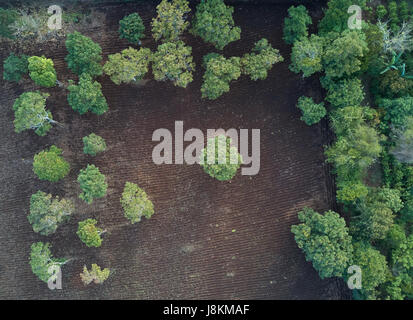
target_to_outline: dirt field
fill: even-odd
[[[288,71],[289,49],[283,42],[281,26],[288,5],[243,5],[235,6],[235,22],[242,27],[241,39],[224,49],[225,56],[240,55],[249,51],[257,40],[265,36],[287,60],[271,69],[267,80],[254,82],[245,76],[231,84],[231,91],[215,101],[200,100],[200,89],[203,71],[201,65],[202,55],[215,50],[187,33],[184,40],[192,47],[197,69],[194,80],[186,89],[174,87],[170,82],[163,83],[154,81],[151,74],[146,77],[150,80],[142,87],[124,85],[116,86],[105,76],[99,78],[111,109],[103,117],[90,114],[80,116],[68,106],[65,89],[42,90],[53,93],[46,103],[54,116],[65,127],[54,127],[46,137],[38,137],[32,132],[14,133],[12,103],[22,92],[37,89],[29,79],[20,84],[0,83],[0,167],[0,298],[5,299],[332,299],[348,298],[342,283],[332,279],[322,281],[295,243],[289,227],[297,221],[297,211],[307,205],[321,211],[334,207],[331,178],[324,163],[323,147],[329,137],[325,122],[309,128],[301,120],[295,104],[300,95],[309,95],[321,100],[321,94],[317,79],[304,79]],[[153,131],[159,128],[173,129],[176,120],[184,120],[184,129],[195,128],[244,128],[261,130],[261,169],[258,175],[251,177],[238,175],[230,182],[220,182],[211,178],[197,165],[155,165],[152,161],[152,150],[156,143],[151,140]],[[61,226],[53,236],[44,237],[34,233],[27,220],[30,195],[39,189],[75,199],[77,209],[69,223]],[[149,36],[149,21],[156,11],[151,4],[103,7],[108,14],[104,28],[90,29],[86,34],[101,45],[105,56],[129,47],[127,43],[118,39],[117,24],[119,19],[136,8],[144,19],[148,37],[142,44],[154,49],[156,44]],[[63,267],[63,289],[52,291],[32,273],[28,261],[30,244],[36,241],[50,241],[55,257],[71,257],[76,259]],[[71,171],[68,177],[55,184],[38,180],[32,171],[32,155],[53,144],[63,148],[65,158],[71,163]],[[145,189],[154,204],[155,213],[151,219],[129,226],[120,207],[119,198],[126,181],[135,182]],[[76,180],[78,171],[92,162],[106,175],[109,186],[107,196],[88,205],[76,197],[80,191]],[[78,221],[90,217],[96,218],[101,226],[109,230],[100,248],[87,248],[75,234]],[[77,79],[66,69],[64,40],[32,48],[26,54],[45,54],[54,60],[59,80]],[[83,286],[78,276],[84,265],[94,263],[113,270],[111,277],[102,285]],[[81,138],[93,132],[107,139],[108,151],[94,158],[83,155]],[[2,46],[0,55],[1,61],[10,54],[11,48]]]

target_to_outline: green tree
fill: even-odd
[[[368,50],[368,49],[364,34],[358,31],[353,30],[343,31],[340,37],[332,41],[331,45],[327,45],[325,48],[325,52],[323,62],[325,73],[327,77],[338,78],[345,76],[350,76],[361,69],[362,62],[361,60]]]
[[[121,20],[119,22],[119,30],[120,38],[126,39],[128,41],[133,44],[141,44],[141,40],[144,36],[145,27],[141,18],[138,13],[133,13],[126,16]]]
[[[351,78],[347,79],[342,79],[338,81],[332,81],[328,84],[328,88],[325,89],[329,90],[325,99],[334,107],[338,107],[357,106],[361,104],[365,96],[363,87],[360,79],[356,78]]]
[[[400,21],[398,14],[398,9],[396,1],[390,1],[388,5],[389,18],[391,30],[396,33],[399,29],[399,25]]]
[[[96,264],[92,264],[90,272],[85,265],[83,271],[80,275],[82,282],[86,285],[91,284],[89,283],[93,282],[96,284],[102,284],[108,278],[110,274],[110,270],[108,268],[104,268],[103,270]]]
[[[97,115],[101,115],[107,111],[108,107],[106,99],[101,90],[101,85],[98,81],[93,81],[91,76],[87,74],[82,74],[77,85],[71,83],[68,87],[69,92],[68,97],[68,102],[72,109],[82,115],[83,114],[89,111]]]
[[[86,73],[92,76],[98,76],[102,74],[102,66],[100,65],[102,58],[102,50],[100,46],[89,38],[76,31],[75,32],[67,35],[66,46],[68,53],[65,59],[68,64],[69,69],[80,76],[82,73]]]
[[[202,98],[207,98],[212,100],[216,99],[226,92],[229,92],[230,88],[229,84],[231,80],[236,80],[240,77],[241,73],[241,61],[239,57],[226,58],[218,54],[210,53],[204,57],[204,66],[206,70],[203,77],[203,83],[201,87]]]
[[[28,68],[31,79],[38,85],[46,87],[54,87],[57,82],[57,77],[56,72],[54,68],[54,64],[52,60],[47,58],[43,56],[41,57],[37,56],[33,56],[28,59]]]
[[[402,1],[399,6],[399,11],[400,19],[403,21],[407,22],[409,19],[409,7],[407,1]]]
[[[191,56],[192,48],[186,45],[181,40],[176,42],[169,42],[159,45],[156,52],[153,55],[153,63],[152,67],[155,80],[162,81],[171,80],[175,86],[186,87],[189,83],[193,81],[193,77],[192,73],[195,69],[195,65]]]
[[[87,220],[80,221],[78,224],[78,229],[77,234],[81,241],[87,245],[85,246],[92,247],[100,247],[102,243],[102,240],[101,235],[107,231],[105,231],[101,229],[97,227],[96,228],[97,221],[94,219],[85,219]]]
[[[118,85],[122,83],[122,82],[127,83],[136,82],[142,80],[145,75],[148,71],[149,67],[149,63],[151,60],[151,53],[150,49],[146,48],[142,48],[138,50],[131,48],[124,50],[120,53],[113,54],[108,56],[108,61],[104,64],[103,70],[111,79],[114,83]]]
[[[101,198],[105,196],[107,191],[107,184],[105,181],[105,176],[100,172],[98,168],[93,165],[88,164],[86,168],[81,170],[78,176],[77,180],[83,192],[78,196],[87,203],[91,204],[95,198]]]
[[[357,128],[368,120],[376,119],[377,115],[376,110],[368,107],[354,106],[349,106],[340,108],[334,110],[329,113],[331,127],[337,136],[350,135],[354,135],[354,133]]]
[[[51,245],[48,243],[38,242],[31,245],[30,264],[32,271],[40,280],[47,283],[53,275],[53,267],[60,267],[69,261],[66,259],[57,259],[52,256],[50,249]]]
[[[242,163],[242,158],[235,146],[231,146],[231,139],[223,135],[219,135],[214,138],[209,138],[207,144],[206,148],[202,149],[201,154],[200,164],[205,172],[212,177],[220,181],[227,181],[233,179]]]
[[[49,94],[37,91],[35,92],[26,92],[20,95],[14,102],[13,107],[15,118],[14,122],[15,132],[19,133],[25,130],[35,130],[35,133],[40,136],[44,136],[51,128],[53,124],[57,123],[53,118],[51,112],[46,109],[46,100]]]
[[[47,180],[52,182],[56,182],[64,178],[68,174],[70,170],[70,166],[68,162],[64,160],[62,156],[63,150],[53,145],[47,150],[47,148],[34,156],[33,169],[34,173],[42,180]]]
[[[140,188],[134,183],[126,182],[120,201],[123,209],[125,217],[133,224],[141,221],[141,217],[143,216],[148,219],[152,216],[154,212],[153,203],[149,199],[147,195],[144,190]]]
[[[241,29],[235,26],[232,15],[234,10],[233,7],[226,6],[223,0],[201,0],[197,7],[194,19],[193,18],[191,33],[202,38],[205,42],[212,43],[217,49],[221,50],[229,43],[240,39]]]
[[[11,28],[10,27],[18,18],[18,14],[15,10],[9,9],[5,9],[0,7],[0,35],[1,37],[13,39],[13,32]]]
[[[15,53],[11,53],[5,61],[4,59],[3,68],[3,79],[9,81],[14,82],[18,82],[21,80],[22,76],[28,73],[28,56],[24,55],[19,56],[14,54]]]
[[[283,36],[283,40],[288,44],[292,44],[301,38],[308,36],[308,25],[312,24],[312,20],[305,6],[300,5],[296,7],[292,6],[288,9],[288,17],[284,18]]]
[[[82,151],[86,154],[88,154],[94,156],[97,154],[106,150],[106,145],[105,140],[101,137],[93,133],[92,133],[88,136],[86,136],[82,138],[84,146]]]
[[[31,196],[30,203],[30,213],[28,217],[29,222],[32,226],[34,231],[46,236],[54,233],[60,224],[69,220],[70,216],[74,211],[74,205],[72,201],[65,199],[59,200],[59,197],[52,198],[52,195],[41,191],[39,191]]]
[[[267,39],[263,38],[256,43],[252,51],[252,53],[246,54],[240,59],[241,65],[241,70],[243,74],[249,75],[252,80],[263,80],[267,78],[268,71],[270,70],[275,63],[281,62],[284,60],[277,49],[272,48],[271,44],[269,43]]]
[[[379,79],[377,88],[382,96],[389,98],[397,98],[405,96],[413,96],[413,80],[401,77],[399,71],[393,69],[388,71],[381,75]]]
[[[313,100],[312,98],[303,96],[299,98],[297,106],[302,112],[302,115],[300,119],[310,126],[314,124],[319,122],[326,114],[327,112],[324,106],[324,103],[316,104]]]
[[[368,187],[363,184],[359,179],[359,173],[355,173],[356,177],[343,177],[340,175],[338,175],[337,180],[337,190],[336,197],[338,201],[345,202],[352,202],[367,195],[368,191]]]
[[[186,17],[190,11],[189,4],[187,0],[162,0],[156,8],[157,10],[157,17],[152,19],[152,32],[153,36],[156,41],[161,40],[165,42],[171,42],[179,40],[180,35],[186,30],[189,25],[189,21],[186,21]]]
[[[379,20],[383,20],[383,19],[387,14],[388,13],[386,7],[383,5],[378,5],[376,9],[376,13],[378,21]]]
[[[297,214],[301,224],[291,226],[291,231],[295,236],[295,240],[299,248],[304,251],[307,261],[311,261],[314,267],[318,272],[322,279],[336,276],[340,277],[344,275],[352,259],[352,254],[353,248],[351,242],[351,236],[349,235],[345,220],[336,213],[332,211],[327,211],[322,215],[309,208],[305,208]]]
[[[310,38],[305,37],[298,40],[294,42],[292,49],[291,58],[291,63],[289,67],[290,70],[295,73],[303,72],[303,77],[308,77],[317,72],[319,72],[323,69],[322,63],[322,59],[324,48],[324,43],[323,38],[312,34]]]
[[[383,118],[385,121],[390,122],[396,128],[402,128],[406,125],[407,117],[413,116],[413,97],[406,96],[401,98],[393,99],[381,99],[378,101],[378,105],[385,110],[385,114]]]

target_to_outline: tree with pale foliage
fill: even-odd
[[[185,43],[181,41],[177,41],[175,42],[169,42],[159,45],[156,52],[153,55],[153,60],[152,69],[155,80],[160,81],[164,81],[169,80],[173,82],[175,86],[183,87],[186,88],[189,83],[193,81],[193,71],[195,71],[195,64],[192,57],[192,48],[185,45]]]
[[[137,82],[143,79],[149,68],[149,64],[151,60],[152,56],[150,49],[146,48],[141,48],[138,50],[130,47],[130,48],[124,50],[120,53],[113,54],[108,56],[108,61],[104,64],[103,70],[111,79],[114,83],[118,85],[122,83],[126,83]]]
[[[43,56],[41,57],[37,56],[33,56],[28,59],[28,66],[29,74],[32,80],[38,85],[46,87],[54,87],[57,83],[57,77],[56,72],[54,68],[54,64],[52,60],[47,58]]]
[[[81,241],[87,245],[85,246],[92,247],[100,247],[102,243],[102,240],[101,235],[105,233],[106,231],[98,227],[96,227],[97,221],[94,219],[85,219],[87,220],[80,221],[78,224],[78,229],[77,234]]]
[[[320,104],[316,104],[311,97],[307,97],[303,96],[299,98],[297,106],[302,112],[302,115],[300,119],[310,126],[319,122],[327,113],[327,112],[324,106],[324,103],[322,101]]]
[[[49,94],[37,91],[35,92],[26,92],[20,95],[15,101],[13,105],[13,109],[15,117],[14,122],[15,132],[19,133],[26,130],[34,130],[37,135],[44,136],[51,129],[52,125],[57,123],[53,118],[51,112],[46,109],[46,100],[49,96]]]
[[[53,198],[51,194],[47,194],[41,191],[39,191],[31,196],[30,203],[30,213],[28,217],[29,222],[32,226],[35,233],[36,232],[46,236],[54,233],[60,224],[69,220],[70,216],[74,211],[74,205],[71,200],[61,199],[58,197]]]
[[[119,22],[119,30],[120,38],[125,39],[131,43],[136,44],[141,44],[141,39],[144,35],[145,27],[141,18],[138,13],[133,13],[127,16],[126,16],[121,20]]]
[[[93,200],[97,198],[101,198],[105,196],[107,191],[108,186],[105,180],[105,177],[99,170],[96,166],[88,164],[85,169],[81,169],[77,179],[78,182],[82,191],[82,192],[78,197],[83,200],[89,204],[93,203]]]
[[[284,24],[283,31],[284,35],[283,37],[284,41],[288,44],[292,44],[299,39],[304,37],[304,38],[308,36],[308,25],[312,24],[312,20],[305,6],[300,5],[296,7],[292,6],[288,9],[288,16],[284,20]]]
[[[135,184],[130,182],[126,182],[120,201],[123,208],[125,217],[133,224],[141,221],[141,217],[143,216],[148,219],[153,215],[154,211],[153,204],[149,198],[144,190],[140,188]]]
[[[391,152],[397,160],[403,163],[407,163],[409,164],[413,163],[413,116],[406,117],[405,125],[400,129],[395,128],[392,130],[395,138],[395,145],[391,148]]]
[[[40,180],[47,180],[52,182],[56,182],[64,178],[69,173],[70,169],[70,165],[62,156],[63,150],[53,145],[48,149],[44,150],[34,156],[33,170]]]
[[[240,39],[241,29],[235,25],[233,17],[234,7],[226,6],[223,0],[202,0],[197,6],[195,15],[192,24],[191,33],[202,38],[205,42],[213,44],[217,49],[221,50],[229,43]]]
[[[186,30],[189,25],[189,23],[186,18],[190,11],[189,4],[187,0],[162,0],[156,8],[157,10],[157,17],[152,19],[152,32],[153,36],[156,41],[161,40],[164,42],[171,42],[179,40],[181,34]]]
[[[225,58],[224,56],[214,53],[205,55],[203,64],[206,70],[203,76],[203,83],[201,87],[202,98],[207,98],[211,100],[216,99],[226,92],[229,92],[230,88],[230,82],[233,80],[237,80],[241,75],[241,59],[238,57]]]
[[[295,237],[295,240],[299,248],[303,249],[307,261],[311,261],[314,267],[318,272],[322,279],[332,277],[341,277],[346,274],[347,268],[351,263],[353,254],[352,239],[347,228],[345,220],[336,213],[332,211],[327,211],[322,215],[309,208],[305,208],[297,214],[301,224],[291,226],[291,230]]]
[[[322,63],[322,59],[324,51],[324,42],[323,38],[312,34],[310,38],[304,37],[294,42],[292,49],[291,58],[291,63],[289,67],[290,70],[295,73],[300,73],[301,71],[304,77],[309,77],[315,73],[320,72],[323,68]]]
[[[106,149],[106,145],[105,140],[101,137],[93,133],[92,133],[88,136],[86,136],[82,138],[84,146],[82,151],[86,154],[88,154],[94,156],[99,153],[104,152]]]
[[[85,264],[83,271],[84,272],[80,273],[80,277],[82,281],[86,286],[92,282],[96,284],[102,284],[108,278],[110,274],[110,270],[107,268],[101,269],[101,267],[96,264],[92,264],[90,272],[87,268]]]
[[[252,53],[246,54],[240,59],[241,65],[241,70],[243,74],[249,75],[251,79],[255,81],[259,79],[262,80],[266,79],[269,71],[275,63],[281,62],[284,60],[277,49],[272,48],[271,44],[269,43],[267,39],[263,38],[256,43],[252,51]]]

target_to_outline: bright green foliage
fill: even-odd
[[[396,1],[390,1],[388,5],[389,19],[390,23],[390,27],[393,32],[397,32],[399,28],[400,18],[399,20],[398,14],[398,10]]]
[[[409,19],[409,9],[407,1],[402,1],[399,6],[399,11],[400,19],[407,22]]]
[[[352,30],[350,31],[345,31],[329,45],[325,46],[325,52],[323,61],[326,77],[337,77],[350,76],[361,69],[362,59],[364,55],[368,50],[367,44],[363,33]]]
[[[67,36],[66,45],[69,54],[67,55],[65,59],[68,64],[69,69],[70,69],[75,73],[79,75],[83,73],[87,73],[91,76],[97,76],[102,74],[102,68],[100,64],[102,57],[102,50],[100,46],[89,38],[76,31],[75,32]]]
[[[354,106],[349,106],[336,109],[330,112],[329,117],[330,115],[331,126],[336,135],[339,136],[354,134],[355,129],[357,129],[361,124],[378,116],[376,110],[368,107]]]
[[[386,282],[387,277],[390,271],[387,265],[386,258],[379,251],[375,249],[370,245],[362,242],[358,242],[353,244],[354,249],[353,256],[353,264],[359,266],[362,272],[362,287],[361,292],[365,295],[367,295],[380,285]]]
[[[291,63],[289,67],[292,72],[298,73],[303,72],[303,77],[307,77],[313,74],[322,70],[322,59],[324,47],[324,43],[323,38],[319,37],[316,35],[311,35],[310,38],[305,37],[298,40],[294,42],[292,49],[291,58]]]
[[[46,87],[55,87],[57,78],[56,72],[54,68],[54,64],[52,60],[47,58],[43,56],[41,57],[37,56],[33,56],[28,59],[28,68],[31,79],[38,85]]]
[[[318,27],[320,35],[324,35],[331,31],[339,33],[345,30],[348,30],[348,19],[352,15],[348,13],[348,8],[352,5],[359,5],[363,9],[366,3],[366,0],[330,0],[328,3],[328,8],[325,12],[324,17],[320,21]]]
[[[80,275],[82,282],[86,285],[91,284],[89,283],[93,282],[96,284],[101,284],[108,278],[110,274],[110,270],[108,268],[104,268],[103,270],[96,264],[92,264],[91,270],[89,271],[85,265],[83,271]]]
[[[153,63],[152,67],[155,80],[160,81],[164,81],[169,80],[173,81],[174,85],[186,88],[189,83],[193,81],[192,73],[195,69],[195,65],[191,56],[192,48],[185,45],[185,43],[181,41],[175,42],[168,42],[158,46],[157,50],[153,55]]]
[[[343,79],[338,81],[331,81],[327,88],[328,92],[326,99],[332,106],[337,107],[357,106],[361,104],[365,96],[363,87],[360,78],[351,78],[347,79]]]
[[[407,97],[403,97],[395,99],[382,99],[378,101],[379,107],[383,108],[386,112],[384,116],[384,120],[390,122],[394,127],[399,128],[403,127],[405,124],[408,116],[413,116],[413,97],[405,96]]]
[[[72,201],[64,199],[59,200],[59,196],[52,199],[52,194],[47,194],[41,191],[39,191],[31,196],[30,203],[30,213],[28,217],[29,222],[32,226],[34,231],[46,236],[54,233],[60,224],[69,220],[70,215],[74,212],[74,205]]]
[[[85,219],[87,220],[80,221],[78,224],[78,229],[77,234],[81,241],[87,245],[85,246],[92,247],[100,247],[102,242],[102,240],[101,236],[104,232],[103,230],[97,227],[96,228],[97,221],[94,219]]]
[[[345,220],[336,213],[332,211],[327,211],[322,215],[309,208],[305,208],[297,214],[301,224],[292,226],[291,231],[295,236],[295,240],[299,248],[304,251],[307,261],[311,261],[314,267],[318,272],[322,279],[336,276],[340,277],[344,275],[352,259],[352,250],[351,237],[346,226]]]
[[[384,5],[378,5],[376,9],[376,13],[378,21],[379,20],[383,20],[383,19],[387,14],[388,13],[387,10]]]
[[[138,13],[133,13],[127,16],[126,16],[121,20],[119,22],[119,30],[120,38],[126,39],[128,41],[133,44],[139,44],[141,43],[140,39],[144,36],[145,27],[141,18]]]
[[[107,184],[105,181],[105,176],[100,172],[98,168],[93,165],[88,164],[86,168],[81,170],[78,176],[77,180],[83,192],[78,196],[87,203],[91,204],[95,198],[101,198],[105,196],[107,191]]]
[[[34,156],[33,168],[33,172],[37,175],[39,179],[43,180],[47,180],[52,182],[56,182],[64,178],[68,174],[70,170],[70,166],[68,162],[64,160],[62,156],[63,150],[53,145],[47,150],[47,148]]]
[[[3,37],[12,39],[13,37],[13,32],[10,28],[10,25],[14,23],[17,19],[18,17],[18,13],[14,10],[9,9],[5,9],[0,7],[0,37]]]
[[[140,188],[134,183],[126,182],[120,201],[123,209],[125,217],[133,224],[141,221],[141,217],[143,216],[148,219],[152,216],[154,212],[153,203],[148,199],[147,195],[144,190]]]
[[[337,187],[338,189],[336,195],[337,200],[343,202],[351,202],[363,197],[368,194],[368,188],[363,183],[359,181],[357,176],[349,181],[347,176],[343,181],[341,176],[338,176],[337,181]]]
[[[299,98],[297,106],[302,112],[302,115],[300,119],[306,123],[306,124],[311,126],[312,125],[319,122],[326,114],[327,112],[324,106],[324,103],[316,104],[313,100],[312,98],[303,96]]]
[[[68,87],[69,93],[67,98],[69,103],[73,110],[77,111],[79,114],[83,114],[89,111],[98,115],[101,115],[107,111],[108,107],[106,99],[103,94],[101,90],[101,85],[98,81],[93,81],[90,75],[86,74],[82,74],[77,85],[71,84]]]
[[[150,49],[146,48],[142,48],[138,50],[133,48],[129,48],[124,50],[120,53],[113,54],[108,56],[108,60],[104,66],[103,70],[111,79],[114,83],[118,85],[123,82],[125,83],[136,82],[143,79],[143,78],[148,71],[149,65],[151,58],[151,53]]]
[[[53,258],[51,253],[50,248],[51,247],[49,243],[38,242],[31,245],[30,262],[31,268],[33,273],[42,281],[47,283],[51,277],[54,273],[53,267],[59,267],[68,261],[65,259],[59,259]]]
[[[299,39],[304,37],[304,38],[308,36],[308,25],[312,24],[312,20],[305,6],[300,5],[296,7],[292,6],[288,9],[288,17],[284,18],[284,23],[283,34],[284,32],[283,40],[288,44],[292,44]]]
[[[406,240],[401,243],[398,248],[395,249],[392,254],[392,261],[393,265],[399,273],[405,272],[412,275],[413,269],[413,234],[411,234]]]
[[[395,144],[391,149],[391,153],[393,154],[396,159],[403,163],[409,163],[409,164],[413,163],[413,117],[411,116],[406,118],[405,124],[402,129],[393,129]]]
[[[229,92],[230,88],[229,84],[231,80],[235,80],[239,78],[241,74],[241,61],[239,57],[226,58],[220,55],[213,53],[204,56],[204,65],[206,69],[203,78],[204,81],[201,87],[202,98],[207,98],[212,100],[216,99],[226,92]]]
[[[161,40],[165,42],[171,42],[179,40],[180,35],[186,30],[190,23],[186,21],[186,17],[190,11],[189,5],[187,0],[162,0],[157,7],[157,17],[152,19],[152,32],[153,36],[156,41]]]
[[[219,135],[214,138],[208,138],[207,147],[201,151],[201,158],[200,164],[206,173],[220,181],[224,181],[231,180],[236,174],[242,162],[242,158],[235,146],[231,146],[231,139],[222,135]]]
[[[4,60],[3,67],[3,79],[8,81],[19,82],[21,79],[23,75],[28,73],[28,56],[24,55],[18,56],[13,53],[11,53],[8,58]]]
[[[234,10],[233,7],[226,6],[223,0],[203,0],[197,5],[197,9],[192,24],[193,25],[191,32],[195,35],[200,36],[205,42],[212,43],[217,49],[221,50],[229,43],[240,39],[241,29],[238,27],[234,26],[234,21],[232,15]]]
[[[25,130],[35,130],[35,133],[40,136],[44,136],[51,128],[51,124],[56,123],[53,119],[51,112],[46,109],[46,100],[49,94],[37,91],[35,92],[26,92],[20,95],[14,102],[13,107],[15,118],[14,122],[15,132],[19,133]]]
[[[105,140],[101,137],[93,133],[92,133],[88,136],[86,136],[82,138],[84,146],[82,151],[86,154],[88,154],[94,156],[97,154],[106,150],[106,145]]]
[[[272,67],[276,63],[281,62],[284,60],[277,49],[272,48],[271,44],[269,43],[267,39],[263,38],[256,43],[255,46],[250,54],[245,54],[241,59],[241,70],[243,74],[249,75],[252,80],[262,80],[266,79],[268,72]]]

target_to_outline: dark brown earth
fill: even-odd
[[[249,51],[255,42],[265,36],[287,60],[274,66],[266,80],[254,82],[245,77],[231,84],[231,91],[215,101],[201,100],[200,91],[202,76],[201,60],[204,54],[213,51],[212,47],[187,34],[184,40],[192,46],[197,69],[194,82],[185,89],[154,81],[149,75],[145,86],[116,86],[106,76],[99,78],[111,109],[101,117],[91,114],[80,116],[68,106],[64,89],[43,90],[52,94],[47,103],[54,116],[65,127],[54,127],[46,137],[38,137],[32,132],[14,133],[11,106],[20,93],[38,88],[28,79],[19,84],[0,82],[0,157],[1,165],[0,188],[0,299],[321,299],[340,299],[348,297],[343,284],[335,279],[321,280],[294,242],[289,226],[297,222],[297,212],[306,205],[321,211],[334,207],[332,182],[324,163],[323,148],[328,138],[326,123],[309,127],[299,120],[300,114],[295,104],[300,95],[310,95],[320,102],[321,94],[317,79],[304,79],[288,71],[289,47],[283,44],[281,27],[288,5],[243,5],[235,6],[235,22],[242,27],[242,39],[224,49],[225,56],[241,55]],[[176,120],[184,120],[184,128],[244,128],[261,130],[261,169],[258,175],[251,177],[238,175],[230,182],[220,182],[211,178],[197,165],[155,165],[152,161],[152,150],[156,143],[151,141],[153,131],[159,128],[173,129]],[[26,218],[31,194],[39,189],[76,200],[77,210],[70,222],[60,227],[53,236],[44,237],[34,233]],[[50,241],[55,257],[71,257],[75,259],[63,268],[63,289],[52,291],[33,274],[28,263],[30,244],[36,241]],[[102,8],[108,15],[104,28],[92,29],[85,33],[101,45],[105,56],[128,47],[127,42],[117,39],[117,21],[136,7],[144,19],[149,35],[149,21],[156,11],[151,4],[110,6]],[[32,172],[32,155],[53,144],[63,148],[65,157],[71,164],[70,175],[58,183],[40,182]],[[119,198],[126,181],[135,182],[145,189],[155,206],[154,217],[134,225],[128,225],[120,207]],[[89,163],[95,163],[106,176],[109,186],[107,197],[88,205],[77,198],[80,191],[76,180],[78,172]],[[87,248],[75,235],[78,221],[91,217],[96,218],[101,226],[109,230],[100,248]],[[54,60],[60,81],[77,78],[66,69],[64,40],[25,49],[26,54],[45,54]],[[93,263],[109,268],[114,272],[104,284],[84,287],[78,278],[83,266]],[[105,153],[94,158],[82,154],[82,137],[92,132],[104,137],[109,147]],[[1,61],[9,55],[11,48],[3,42],[0,55]],[[155,47],[154,41],[148,38],[143,42],[143,46]]]

